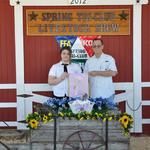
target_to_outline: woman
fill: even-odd
[[[49,85],[53,85],[53,91],[54,97],[58,98],[62,98],[68,96],[68,78],[70,73],[80,73],[82,72],[80,66],[77,64],[71,63],[71,54],[72,52],[70,47],[63,47],[60,52],[61,54],[61,61],[58,63],[53,65],[50,70],[49,72],[48,81]]]

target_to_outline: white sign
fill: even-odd
[[[88,0],[69,0],[69,4],[74,5],[86,5],[88,2]]]
[[[139,0],[141,1],[133,0],[10,0],[10,5],[15,6],[15,5],[28,6],[70,6],[75,5],[73,6],[84,5],[82,6],[87,5],[91,6],[94,5],[96,6],[101,5],[134,5],[138,3],[139,4],[148,4],[148,0]]]

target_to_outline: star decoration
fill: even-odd
[[[33,10],[32,13],[28,15],[30,17],[30,21],[35,20],[36,22],[38,14],[35,14],[35,12]]]
[[[127,20],[127,17],[130,15],[126,13],[125,12],[123,9],[121,14],[117,14],[120,16],[120,20]]]

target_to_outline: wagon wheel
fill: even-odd
[[[86,130],[83,130],[75,132],[69,136],[66,140],[63,145],[63,149],[61,150],[100,150],[101,147],[104,147],[105,143],[102,137],[100,136],[96,133],[92,131]]]

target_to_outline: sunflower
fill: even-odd
[[[43,122],[45,125],[48,121],[48,116],[44,115],[43,118]]]
[[[110,121],[114,118],[111,117],[109,117],[108,120]]]
[[[33,129],[37,129],[39,122],[37,120],[33,119],[32,118],[29,122],[29,126]]]
[[[81,116],[80,121],[84,120],[84,117],[82,117]]]
[[[39,115],[38,112],[34,112],[35,115]]]
[[[102,121],[105,122],[106,121],[106,117],[105,119],[104,117]]]
[[[59,111],[59,115],[62,117],[64,117],[64,113],[60,112]]]
[[[133,120],[134,121],[132,117],[130,119],[131,124],[132,122],[133,124]]]
[[[130,118],[126,115],[122,116],[119,120],[120,123],[121,121],[121,124],[125,127],[123,128],[127,128],[128,124],[130,120]]]
[[[52,117],[52,113],[48,113],[48,116],[51,117]]]

